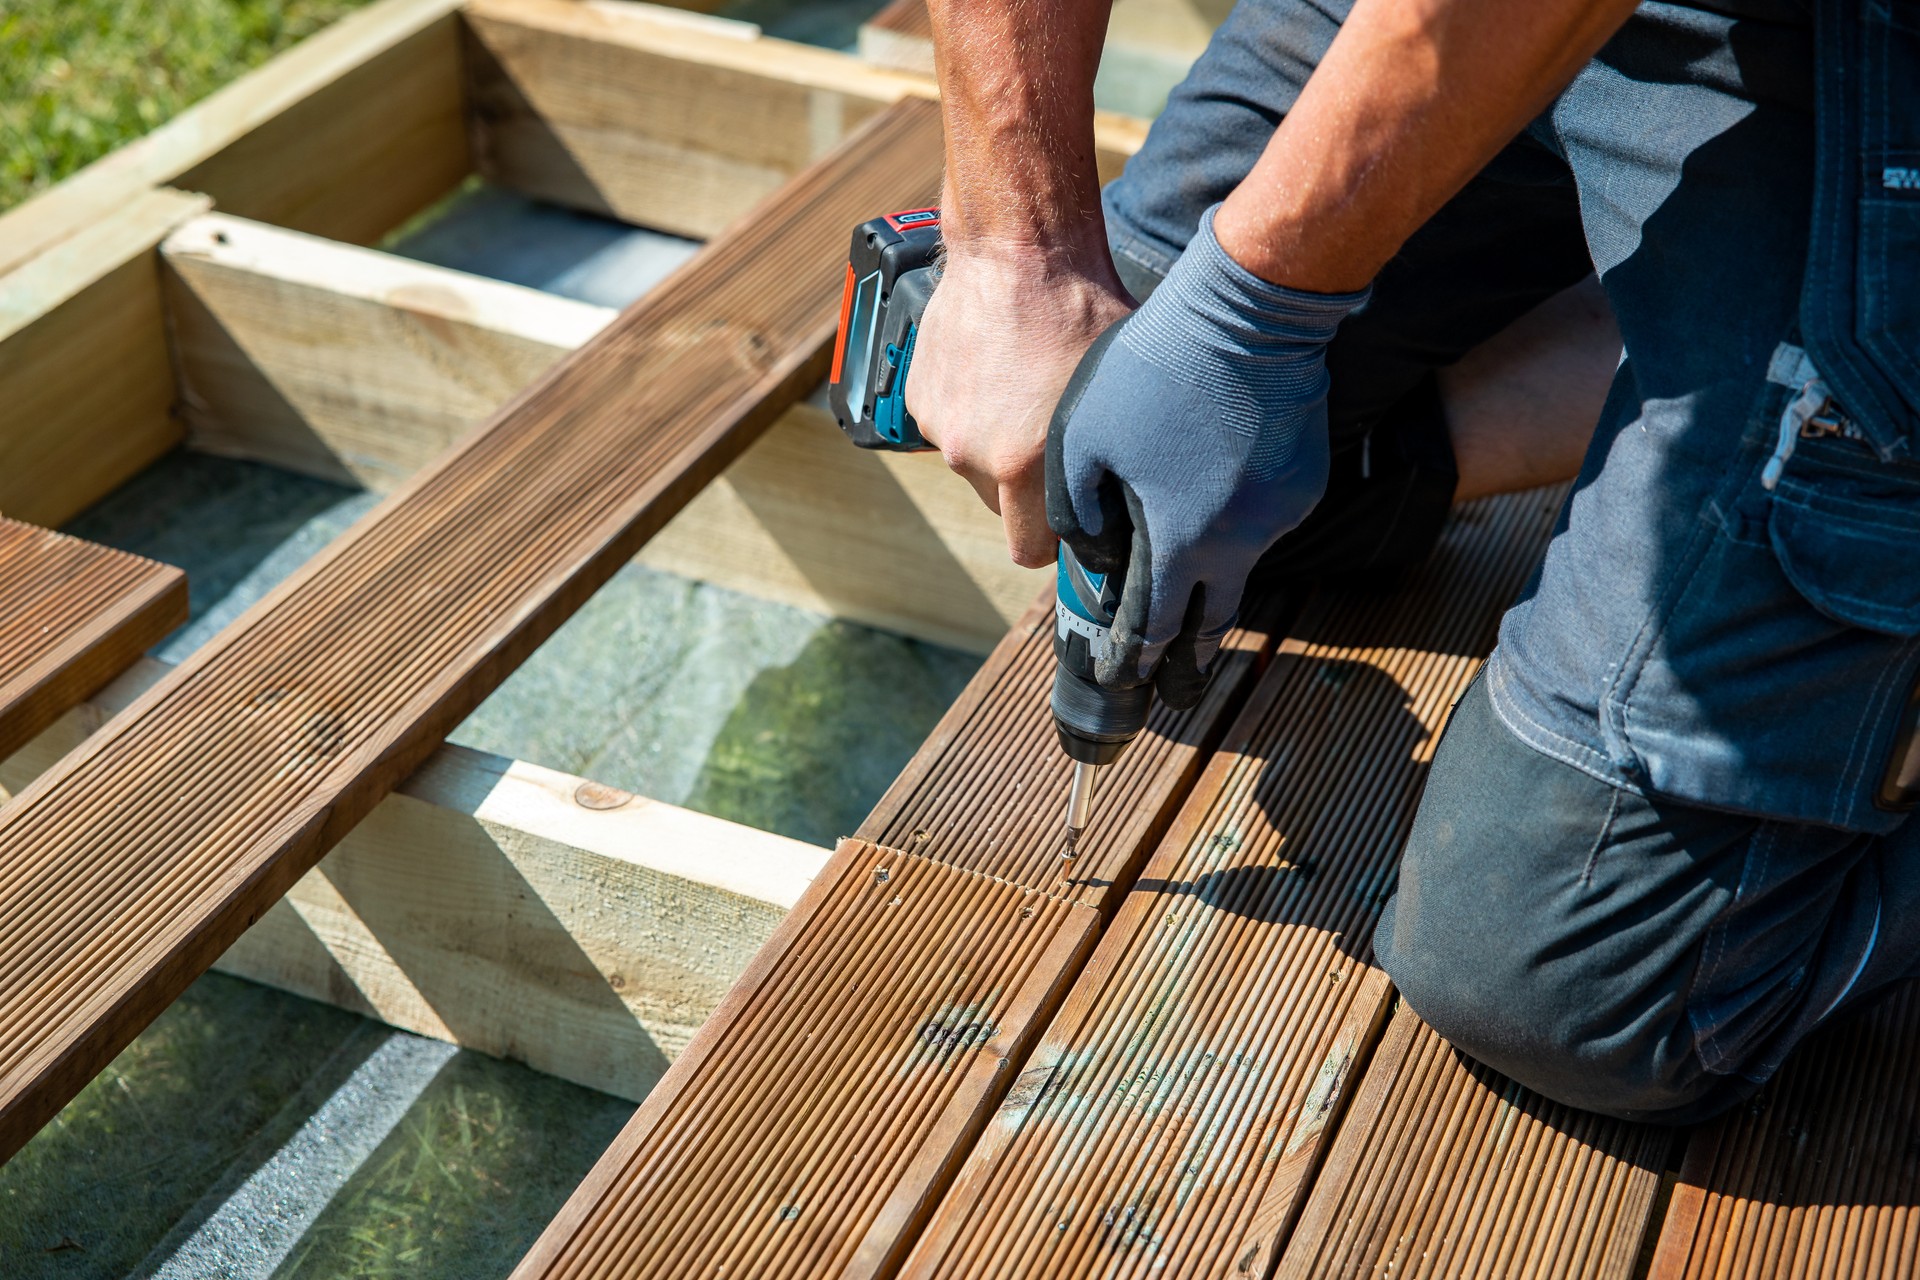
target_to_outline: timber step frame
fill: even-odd
[[[831,321],[826,295],[848,222],[901,195],[883,181],[808,205],[852,130],[874,126],[911,157],[931,118],[924,3],[899,0],[861,35],[869,62],[767,38],[750,25],[624,0],[379,0],[0,221],[0,512],[59,524],[181,442],[393,493],[379,513],[179,670],[138,659],[1,762],[0,873],[32,886],[20,832],[106,829],[86,800],[174,716],[235,716],[303,781],[195,899],[193,927],[167,931],[123,914],[112,943],[145,942],[109,965],[85,928],[59,956],[68,980],[107,979],[61,1052],[0,1056],[0,1149],[8,1151],[189,979],[210,964],[643,1102],[643,1110],[522,1266],[524,1274],[648,1272],[635,1209],[673,1208],[681,1240],[799,1274],[923,1272],[986,1211],[1015,1213],[1023,1150],[1062,1156],[1053,1190],[1115,1203],[1003,1246],[1028,1262],[1076,1250],[1085,1275],[1127,1274],[1161,1253],[1139,1195],[1232,1165],[1185,1218],[1246,1247],[1233,1257],[1180,1254],[1187,1271],[1291,1275],[1900,1275],[1912,1270],[1920,1174],[1903,1130],[1916,1025],[1911,994],[1831,1031],[1762,1095],[1767,1107],[1685,1136],[1570,1115],[1459,1059],[1403,1008],[1356,942],[1378,901],[1349,901],[1340,944],[1300,920],[1243,921],[1221,896],[1176,892],[1212,815],[1263,833],[1268,880],[1332,913],[1334,868],[1380,893],[1465,648],[1326,646],[1327,600],[1264,617],[1237,636],[1206,707],[1156,723],[1110,796],[1127,815],[1062,868],[1052,846],[1061,763],[1036,708],[1048,671],[1044,578],[1007,565],[998,527],[931,457],[877,457],[847,448],[808,392]],[[852,840],[836,855],[529,765],[439,744],[445,728],[638,547],[643,563],[982,653],[989,661]],[[610,400],[683,421],[685,448],[652,455],[650,490],[608,473],[566,492],[632,497],[479,575],[416,608],[466,637],[414,665],[411,703],[388,718],[315,695],[304,663],[263,686],[245,668],[349,563],[446,543],[423,504],[450,500],[571,384],[581,399],[564,428],[611,448]],[[1317,960],[1343,974],[1255,1069],[1268,1164],[1179,1129],[1252,1095],[1133,1076],[1116,1116],[1153,1087],[1198,1104],[1104,1131],[1050,1110],[1085,1052],[1104,1063],[1161,913],[1185,911],[1197,936],[1280,957],[1272,980],[1306,998]],[[473,176],[547,200],[714,243],[625,316],[369,248]],[[749,1134],[795,1185],[839,1197],[787,1200],[708,1241],[699,1213],[773,1194],[715,1162],[660,1156],[698,1096],[744,1124],[751,1080],[730,1066],[867,1078],[898,1111],[864,1143],[807,1154],[780,1123]],[[1304,673],[1327,661],[1419,676],[1412,738],[1360,756],[1387,769],[1371,816],[1259,777],[1258,760],[1285,744],[1309,767],[1330,747],[1259,713],[1322,693]],[[769,991],[820,1007],[839,965],[878,957],[912,979],[816,1057],[781,1036]],[[710,294],[742,259],[734,223],[757,206],[791,236],[765,256],[788,323]],[[1193,1026],[1234,1016],[1226,971],[1190,986],[1181,1027],[1141,1025],[1140,1061],[1186,1061]],[[658,370],[713,369],[712,400],[630,395],[607,364],[617,350]],[[0,1035],[63,1027],[60,993],[36,1005],[0,980]],[[1136,30],[1187,30],[1204,6],[1184,0],[1121,0]],[[1144,136],[1144,123],[1104,114],[1095,126],[1102,174],[1112,176]],[[579,478],[583,459],[521,439],[522,456]],[[219,833],[218,805],[148,818]],[[846,527],[850,509],[901,533],[883,544]],[[1292,858],[1305,837],[1326,841],[1325,857]],[[643,949],[621,923],[660,923]],[[533,519],[537,496],[491,524]]]

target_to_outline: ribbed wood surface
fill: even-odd
[[[1323,595],[1310,603],[1138,881],[908,1262],[910,1276],[1078,1277],[1213,1274],[1264,1275],[1316,1161],[1347,1076],[1384,1017],[1388,984],[1370,962],[1370,930],[1385,899],[1440,723],[1493,641],[1498,618],[1538,559],[1559,495],[1530,493],[1458,511],[1432,561],[1403,588],[1386,595]]]
[[[1672,1134],[1669,1129],[1632,1125],[1553,1104],[1461,1056],[1403,1005],[1368,1066],[1276,1274],[1280,1280],[1330,1280],[1337,1277],[1461,1277],[1554,1280],[1630,1276],[1643,1240]]]
[[[1070,864],[1063,862],[1064,810],[1072,766],[1059,745],[1047,704],[1056,665],[1053,654],[1054,594],[1050,587],[1007,635],[856,834],[862,838],[1033,887],[1052,889],[1089,905],[1110,907],[1116,886],[1125,888],[1157,842],[1270,652],[1272,636],[1287,609],[1281,602],[1249,605],[1250,624],[1228,635],[1207,694],[1196,708],[1174,713],[1156,701],[1147,728],[1115,765],[1102,771],[1093,817]]]
[[[528,390],[441,463],[416,478],[0,812],[0,1155],[10,1154],[427,753],[790,400],[820,378],[839,303],[847,229],[876,210],[928,203],[937,195],[941,156],[936,107],[916,101],[897,106],[781,190]]]
[[[908,854],[849,839],[521,1265],[516,1277],[696,1277],[874,1276],[887,1274],[997,1095],[1091,943],[1098,913],[1040,891]]]
[[[1908,1278],[1920,1273],[1920,982],[1913,981],[1861,1014],[1845,1017],[1798,1049],[1771,1083],[1749,1103],[1693,1136],[1667,1212],[1651,1273],[1653,1280],[1705,1278]]]
[[[0,518],[0,759],[14,752],[69,709],[94,693],[188,617],[186,576],[176,568],[13,520]]]
[[[1047,713],[1054,603],[1050,589],[1012,628],[828,872],[795,910],[517,1271],[515,1276],[888,1275],[1011,1079],[1010,1065],[1024,1053],[1085,956],[1115,878],[1128,878],[1162,831],[1269,647],[1278,606],[1252,608],[1259,623],[1233,633],[1207,699],[1188,713],[1155,712],[1145,733],[1114,768],[1081,852],[1064,878],[1059,852],[1068,773]],[[894,977],[922,971],[951,977],[1015,1002],[1022,1016],[985,1020],[1002,1033],[972,1057],[978,1081],[942,1093],[900,1066],[902,1045],[949,1041],[949,1011],[970,1007],[941,985],[894,990]],[[906,875],[955,889],[915,896],[915,912],[814,911],[835,876],[864,874],[885,859],[891,883]],[[1015,905],[1062,922],[1037,969],[1028,942],[1002,942],[1003,915]],[[748,1146],[690,1140],[739,1114],[754,1117]],[[804,1209],[772,1226],[765,1220],[769,1199]],[[825,1202],[816,1188],[844,1184],[843,1198]],[[882,976],[878,985],[848,981],[848,970]],[[897,840],[907,853],[877,846],[875,835]],[[744,1016],[773,1006],[783,1017]]]

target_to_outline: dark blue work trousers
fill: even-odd
[[[1626,350],[1593,442],[1538,574],[1503,622],[1498,648],[1446,731],[1374,950],[1412,1007],[1464,1051],[1559,1101],[1632,1118],[1687,1122],[1725,1108],[1755,1090],[1813,1027],[1915,971],[1920,957],[1920,829],[1881,794],[1920,667],[1920,4],[1907,0],[1732,0],[1714,5],[1645,4],[1556,102],[1406,244],[1329,350],[1335,457],[1433,432],[1432,375],[1550,295],[1597,271],[1620,325]],[[1242,0],[1105,200],[1116,263],[1139,292],[1171,266],[1205,208],[1238,185],[1337,31],[1346,3]],[[1396,521],[1429,536],[1451,490],[1450,464],[1419,444],[1393,519],[1359,522],[1388,538]],[[1797,403],[1815,428],[1781,430]]]

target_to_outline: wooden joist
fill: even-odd
[[[1690,1137],[1651,1267],[1651,1280],[1739,1277],[1806,1280],[1903,1279],[1920,1272],[1920,1139],[1915,1130],[1920,1098],[1920,982],[1909,982],[1863,1011],[1844,1016],[1797,1048],[1774,1079],[1754,1098]]]
[[[1673,1134],[1665,1129],[1620,1122],[1549,1102],[1459,1054],[1402,1005],[1370,1062],[1276,1273],[1278,1280],[1331,1280],[1338,1277],[1537,1277],[1558,1280],[1626,1280],[1634,1271]]]
[[[0,758],[12,753],[110,681],[188,617],[186,576],[171,566],[0,517]]]
[[[208,208],[206,197],[159,189],[141,193],[0,278],[0,512],[38,524],[57,527],[178,444],[183,432],[170,412],[176,387],[168,359],[160,280],[153,249],[175,228]]]
[[[1266,1275],[1309,1186],[1337,1113],[1386,1013],[1389,985],[1371,961],[1370,931],[1387,896],[1435,739],[1450,706],[1492,645],[1499,616],[1532,568],[1551,524],[1559,495],[1533,492],[1457,512],[1430,562],[1403,587],[1387,594],[1321,595],[1310,602],[1116,917],[910,1258],[904,1275],[1184,1274],[1205,1264],[1236,1275]]]
[[[859,28],[857,39],[859,56],[875,65],[896,70],[931,76],[935,71],[931,15],[925,0],[893,0]]]
[[[449,744],[440,748],[214,963],[214,968],[636,1101],[650,1089],[826,862],[829,851],[544,768]],[[147,657],[0,764],[0,788],[21,789],[163,678],[169,665]]]
[[[1188,713],[1156,711],[1149,729],[1112,771],[1096,825],[1066,880],[1058,854],[1067,771],[1046,712],[1053,614],[1049,591],[996,650],[893,787],[714,1016],[522,1264],[516,1276],[889,1275],[981,1125],[1013,1081],[1012,1067],[1071,979],[1101,914],[1163,829],[1263,657],[1269,635],[1253,628],[1232,635],[1209,698]],[[897,841],[907,853],[869,843],[880,835]],[[862,975],[851,989],[846,964]]]
[[[0,1153],[11,1153],[429,754],[443,736],[822,371],[835,322],[846,228],[877,207],[927,202],[937,189],[940,160],[937,111],[929,102],[903,102],[783,190],[741,232],[721,238],[437,465],[422,473],[0,812]]]
[[[388,492],[445,452],[540,372],[613,321],[615,310],[214,213],[185,224],[161,246],[182,406],[192,446]],[[940,643],[986,653],[1022,614],[1046,572],[1022,570],[1009,561],[1000,524],[934,455],[881,454],[849,448],[827,412],[804,401],[794,406],[646,546],[640,560],[651,567]]]
[[[931,80],[868,66],[861,59],[761,36],[753,26],[617,0],[472,0],[465,11],[475,161],[489,179],[552,201],[693,237],[710,235],[732,222],[744,208],[821,155],[860,122],[902,98],[935,96]],[[1103,177],[1115,175],[1145,135],[1142,123],[1103,114],[1096,128]]]

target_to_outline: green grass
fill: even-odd
[[[0,210],[13,205],[164,122],[174,114],[369,0],[7,0],[0,4]]]

